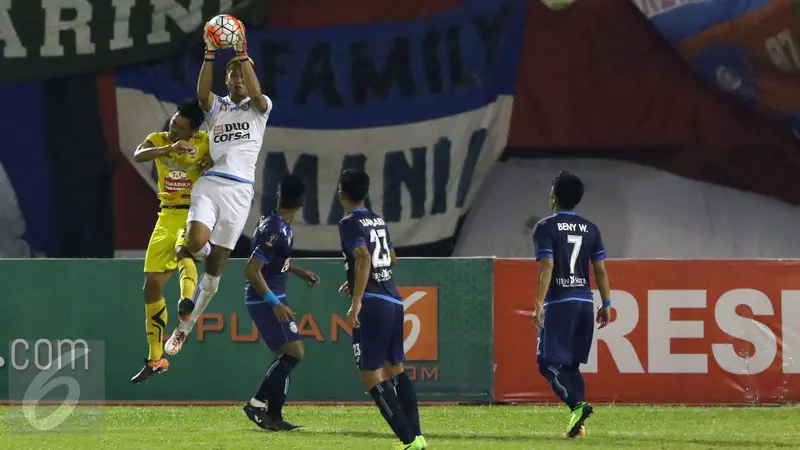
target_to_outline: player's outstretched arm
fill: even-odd
[[[144,162],[151,161],[157,158],[171,153],[180,154],[186,153],[190,151],[190,147],[188,143],[184,141],[179,141],[171,145],[165,146],[157,147],[148,139],[138,146],[134,154],[134,160],[137,162]]]
[[[289,267],[289,271],[305,281],[306,281],[310,288],[320,283],[320,278],[316,274],[309,270],[295,265],[290,263]]]
[[[269,110],[270,106],[267,99],[263,94],[261,88],[260,83],[255,72],[253,62],[249,57],[247,51],[247,45],[244,27],[242,24],[241,40],[234,46],[241,65],[243,82],[249,98],[251,99],[251,103],[260,113],[265,113]]]
[[[210,39],[204,31],[204,38],[206,49],[204,60],[198,79],[197,90],[197,96],[199,104],[204,112],[209,112],[213,106],[214,102],[214,97],[211,90],[213,81],[213,69],[216,56],[217,48],[211,39]]]
[[[397,257],[394,248],[391,248],[390,253],[391,260],[391,264],[392,266],[396,265],[397,259]]]

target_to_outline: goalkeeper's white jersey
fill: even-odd
[[[272,109],[272,100],[265,95],[268,106],[266,112],[261,113],[252,105],[249,97],[238,104],[232,103],[230,96],[222,97],[214,95],[214,102],[212,107],[206,114],[206,120],[208,128],[210,154],[215,164],[206,174],[213,175],[248,183],[253,184],[255,180],[255,170],[263,141],[266,124]]]

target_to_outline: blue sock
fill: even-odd
[[[403,410],[394,388],[388,381],[382,381],[369,390],[369,392],[385,420],[398,438],[405,444],[410,444],[415,440],[416,436],[413,431],[408,419]]]
[[[546,378],[555,394],[568,406],[572,409],[580,403],[578,400],[573,386],[571,374],[568,368],[560,364],[541,360],[538,363],[540,373]]]
[[[406,414],[416,436],[422,435],[419,416],[418,403],[413,383],[404,371],[392,379],[394,386],[403,409]]]
[[[569,367],[570,380],[571,382],[576,402],[580,403],[586,401],[585,386],[585,382],[582,374],[580,371],[580,365],[581,364],[577,363]]]
[[[267,403],[268,413],[271,418],[277,420],[282,420],[282,410],[288,393],[289,381],[289,376],[291,372],[299,362],[299,359],[289,355],[284,354],[272,363],[259,389],[254,398],[262,402]]]

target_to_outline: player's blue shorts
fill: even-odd
[[[246,304],[249,313],[263,341],[272,351],[276,351],[282,346],[287,343],[301,340],[296,323],[294,321],[286,323],[280,323],[273,312],[272,306],[261,299],[256,300],[252,299],[246,299]],[[280,300],[288,305],[285,297]]]
[[[570,366],[579,363],[587,363],[592,341],[595,324],[594,315],[594,304],[586,301],[565,301],[545,305],[544,329],[540,330],[537,348],[537,361],[542,361]]]
[[[385,299],[365,296],[362,301],[362,306],[359,315],[360,328],[353,330],[353,350],[356,363],[360,370],[376,370],[383,367],[387,361],[394,366],[405,361],[405,355],[403,346],[404,334],[404,312],[402,302],[395,303]]]

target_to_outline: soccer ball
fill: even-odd
[[[233,16],[226,14],[213,17],[205,26],[205,32],[207,36],[215,45],[218,49],[226,49],[232,47],[241,40],[243,31],[242,24]]]

